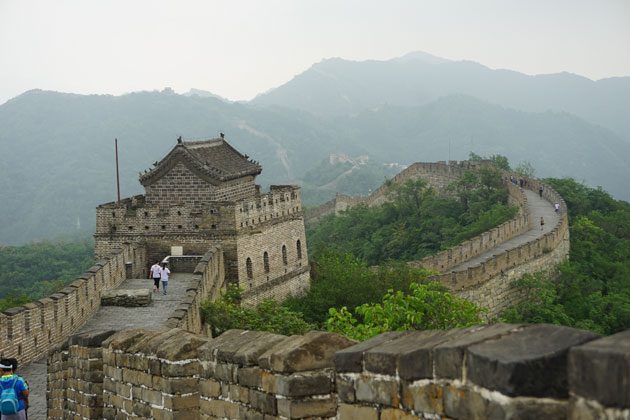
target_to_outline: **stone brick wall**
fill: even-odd
[[[99,309],[101,295],[118,287],[126,277],[127,264],[131,263],[131,272],[136,274],[144,269],[146,262],[146,248],[140,245],[127,244],[109,254],[107,259],[98,260],[95,265],[65,288],[47,297],[25,305],[12,308],[0,313],[0,357],[15,357],[23,364],[36,360],[47,354],[50,349],[63,342],[83,325]]]
[[[253,303],[261,300],[258,292],[265,289],[274,284],[271,293],[276,299],[280,299],[289,293],[283,289],[287,286],[285,282],[303,273],[302,268],[306,268],[307,279],[297,279],[301,284],[299,292],[305,290],[308,286],[308,257],[303,219],[299,218],[282,223],[270,225],[264,229],[258,230],[253,229],[245,232],[237,238],[237,256],[239,285],[246,291],[252,291],[245,296],[251,296],[255,298]],[[246,303],[251,299],[245,298]],[[285,279],[284,283],[278,280]]]
[[[254,182],[254,178],[250,176],[214,185],[201,178],[189,170],[181,161],[168,171],[169,172],[150,185],[146,185],[146,201],[148,205],[166,208],[174,204],[187,204],[197,209],[216,201],[239,200],[256,194],[256,188]]]
[[[603,338],[590,332],[560,326],[495,324],[443,331],[437,330],[392,332],[358,343],[336,334],[314,331],[302,336],[286,337],[269,333],[232,330],[214,339],[177,329],[150,332],[136,329],[124,330],[110,336],[111,332],[92,332],[73,337],[67,349],[59,348],[51,357],[49,372],[49,418],[114,419],[143,418],[168,419],[295,419],[303,418],[351,420],[472,419],[574,419],[627,418],[630,413],[629,363],[626,356],[630,350],[630,331]],[[65,394],[60,385],[64,380],[68,386]]]
[[[175,310],[166,323],[166,327],[173,328],[180,328],[191,332],[198,333],[202,332],[202,321],[200,311],[201,302],[205,300],[216,300],[220,295],[220,291],[226,287],[226,281],[224,255],[220,248],[212,247],[208,251],[201,259],[194,270],[193,275],[193,283],[187,290],[187,295],[185,299],[179,303]]]
[[[161,207],[147,204],[142,195],[123,200],[120,205],[116,203],[108,203],[97,207],[97,224],[95,238],[95,254],[97,258],[123,243],[132,241],[146,244],[149,262],[160,260],[170,254],[171,246],[183,246],[185,255],[203,255],[210,246],[220,246],[224,252],[227,280],[238,284],[245,289],[259,288],[268,297],[282,297],[305,290],[308,286],[308,276],[304,276],[302,267],[308,267],[308,261],[300,189],[294,186],[271,186],[269,194],[258,194],[236,201],[213,201],[202,208],[197,208],[190,204],[183,204]],[[252,278],[247,275],[247,257],[252,261]],[[269,259],[269,272],[265,271],[263,258],[266,251]],[[277,295],[267,293],[271,284],[276,285]],[[282,258],[282,246],[286,247],[287,265]],[[302,258],[298,258],[298,240]],[[285,280],[284,285],[279,284],[281,279]]]

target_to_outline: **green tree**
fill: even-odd
[[[329,312],[330,316],[326,324],[328,331],[339,333],[358,340],[362,341],[387,331],[421,330],[430,329],[448,329],[473,325],[482,323],[481,314],[484,311],[467,301],[453,296],[447,292],[444,286],[438,283],[418,284],[413,282],[409,287],[409,293],[388,291],[381,303],[363,304],[354,310],[363,320],[358,322],[345,306],[338,310],[332,307]]]
[[[532,164],[528,161],[520,161],[514,170],[515,173],[524,177],[529,178],[534,178],[535,174],[535,169]]]
[[[304,296],[287,298],[282,305],[293,311],[301,312],[307,322],[323,326],[328,316],[329,308],[355,307],[365,303],[378,302],[388,289],[399,290],[406,290],[412,282],[426,282],[426,271],[414,269],[401,262],[393,262],[371,269],[360,259],[348,252],[337,252],[330,248],[323,251],[313,268],[310,291]]]
[[[217,302],[203,301],[200,309],[203,322],[210,326],[211,334],[215,337],[230,329],[242,329],[256,331],[267,331],[285,335],[304,334],[314,327],[305,322],[300,313],[291,311],[272,300],[266,300],[253,308],[240,305],[240,288],[231,285]]]

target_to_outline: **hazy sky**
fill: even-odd
[[[473,60],[493,68],[505,68],[533,74],[567,71],[594,79],[630,75],[630,0],[547,0],[421,1],[391,0],[385,1],[351,0],[166,1],[150,0],[0,0],[0,103],[33,88],[79,93],[121,93],[170,87],[182,93],[193,87],[210,91],[233,100],[250,99],[257,94],[282,84],[324,58],[339,57],[354,60],[387,59],[418,50],[454,60]]]

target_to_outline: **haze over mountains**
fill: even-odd
[[[511,71],[491,70],[477,63],[449,61],[418,52],[393,60],[354,62],[338,59],[324,60],[282,86],[260,95],[249,103],[232,103],[208,92],[194,90],[183,96],[169,90],[121,95],[79,95],[31,90],[0,106],[0,187],[4,195],[0,203],[0,244],[17,244],[75,231],[79,220],[83,231],[93,232],[95,206],[116,199],[113,137],[119,138],[122,196],[128,196],[142,192],[136,176],[170,151],[180,134],[187,140],[216,137],[221,130],[235,147],[263,164],[259,184],[300,183],[310,168],[327,167],[320,162],[334,152],[350,156],[369,155],[375,162],[395,162],[405,165],[417,161],[465,159],[471,150],[483,155],[505,154],[513,165],[527,159],[536,167],[538,176],[572,176],[591,185],[600,185],[620,199],[630,199],[628,160],[630,156],[630,77],[606,79],[597,82],[567,73],[541,76],[528,76]]]

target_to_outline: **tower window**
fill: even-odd
[[[283,245],[282,248],[282,254],[283,264],[286,265],[288,264],[287,255],[287,250],[285,245]]]
[[[269,257],[267,252],[264,252],[263,258],[264,262],[264,267],[265,273],[269,273],[270,269],[269,264]]]
[[[251,258],[248,257],[246,261],[246,268],[248,280],[253,278],[253,270]]]

